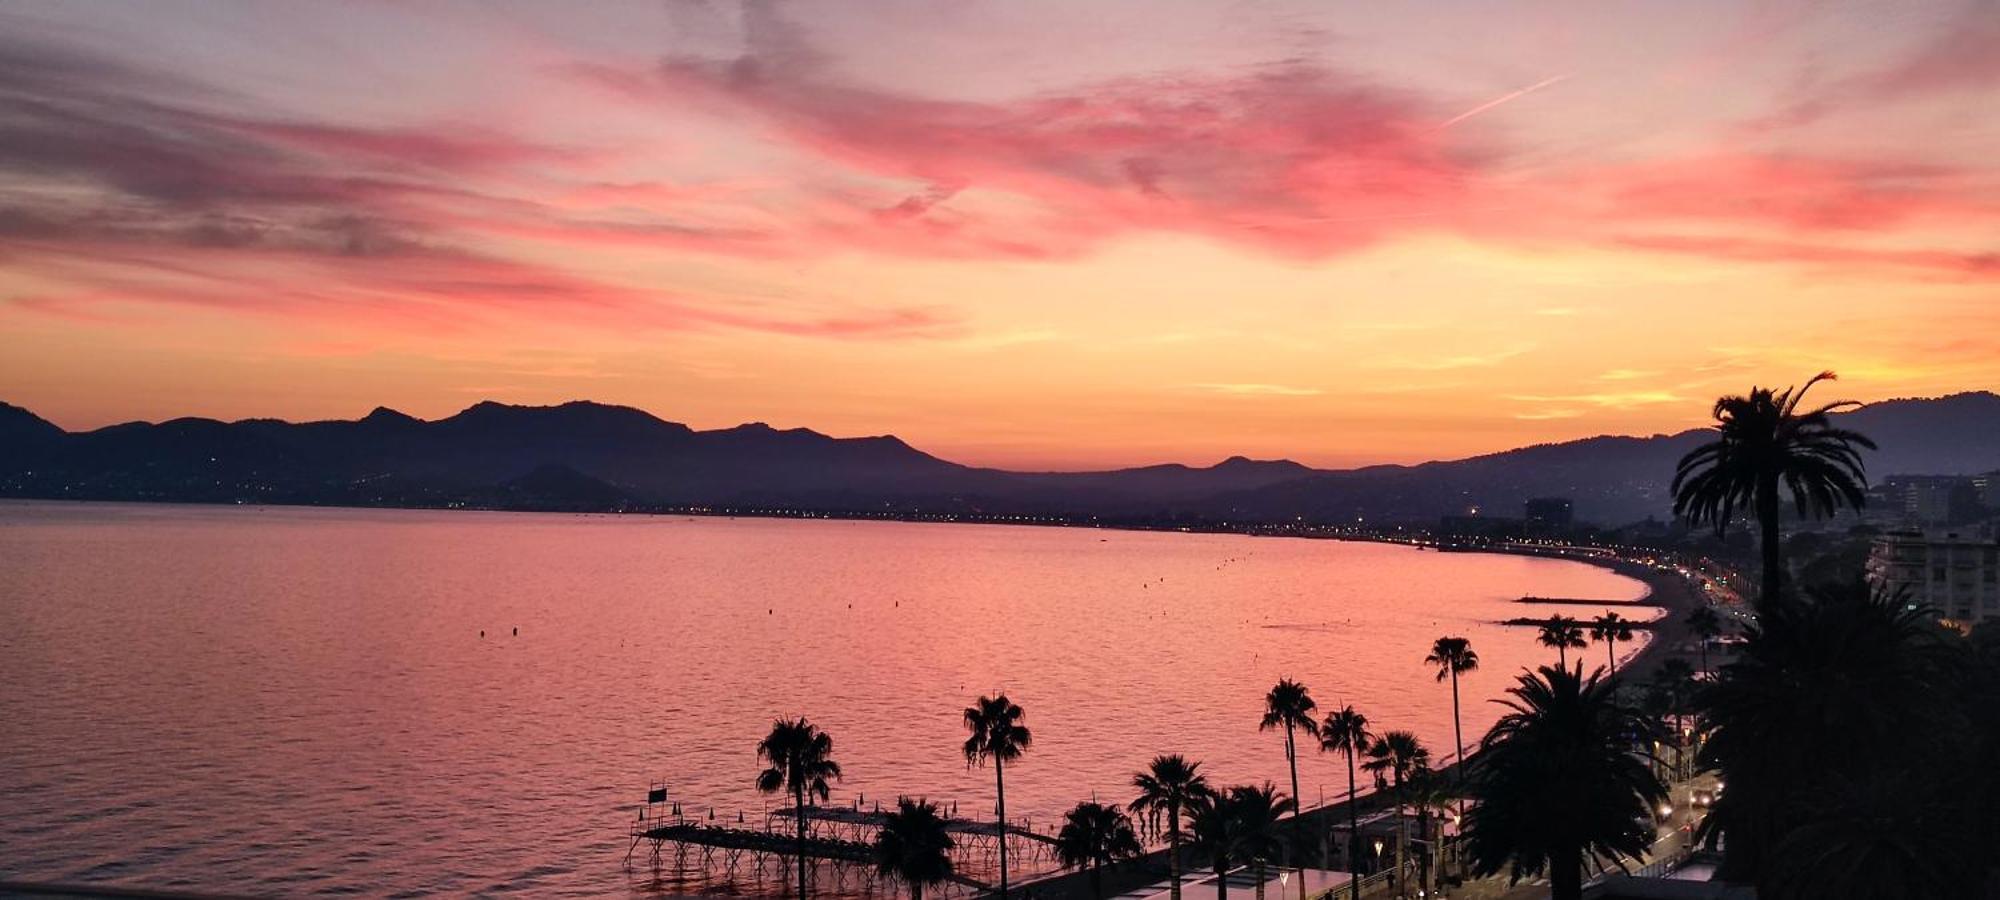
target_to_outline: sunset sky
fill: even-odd
[[[1236,453],[1336,466],[1449,457],[1601,433],[1651,433],[1701,424],[1716,393],[1838,369],[1838,394],[1866,400],[2000,387],[2000,6],[1992,3],[802,3],[0,2],[0,396],[72,429],[172,416],[353,418],[380,404],[435,418],[484,399],[540,404],[580,398],[633,405],[700,428],[757,420],[847,435],[890,433],[957,461],[1042,469],[1217,460]]]

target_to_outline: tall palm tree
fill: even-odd
[[[950,852],[956,844],[945,826],[945,820],[938,805],[930,801],[899,798],[897,809],[886,815],[877,834],[874,848],[877,873],[899,880],[910,886],[912,900],[921,900],[924,887],[944,882],[953,874],[954,868]]]
[[[1837,378],[1830,370],[1814,376],[1801,387],[1780,392],[1753,386],[1749,395],[1718,398],[1711,413],[1716,420],[1714,440],[1690,451],[1679,461],[1672,484],[1676,515],[1684,515],[1692,526],[1710,521],[1720,535],[1740,510],[1748,509],[1759,522],[1763,572],[1759,608],[1778,603],[1786,579],[1779,538],[1782,490],[1790,494],[1799,516],[1829,517],[1843,505],[1858,509],[1865,504],[1866,473],[1860,449],[1876,449],[1874,442],[1862,434],[1833,426],[1829,414],[1860,405],[1853,401],[1838,401],[1801,411],[1802,398],[1818,382]]]
[[[1147,770],[1134,775],[1133,784],[1140,792],[1131,805],[1132,810],[1143,815],[1142,821],[1148,834],[1156,838],[1164,827],[1168,838],[1171,881],[1171,900],[1181,900],[1181,849],[1183,820],[1191,817],[1200,804],[1213,796],[1213,791],[1199,771],[1201,763],[1189,761],[1179,754],[1155,756]]]
[[[768,735],[757,746],[758,758],[768,764],[756,780],[757,789],[768,794],[784,790],[792,794],[797,826],[799,897],[804,898],[808,893],[807,804],[810,799],[826,800],[830,795],[829,779],[838,780],[841,776],[840,766],[831,758],[832,744],[830,737],[801,717],[795,720],[777,720]]]
[[[1321,749],[1326,752],[1344,752],[1347,758],[1349,781],[1348,799],[1349,825],[1349,844],[1347,857],[1350,870],[1359,859],[1360,849],[1356,795],[1356,754],[1368,748],[1375,737],[1368,730],[1366,717],[1354,710],[1353,706],[1344,706],[1339,710],[1329,714],[1320,729]],[[1358,876],[1352,882],[1354,900],[1360,900],[1361,885]]]
[[[1711,607],[1704,603],[1690,611],[1684,621],[1691,631],[1698,637],[1700,644],[1701,671],[1705,676],[1710,670],[1708,659],[1709,642],[1722,633],[1723,621],[1720,615]]]
[[[1107,805],[1091,802],[1081,802],[1065,814],[1065,821],[1055,839],[1054,853],[1065,868],[1090,868],[1093,897],[1102,898],[1101,870],[1116,860],[1138,856],[1142,849],[1129,816],[1115,804]]]
[[[1559,653],[1559,666],[1567,667],[1566,650],[1572,648],[1582,648],[1587,646],[1582,629],[1577,621],[1566,616],[1556,615],[1540,626],[1538,642],[1544,646],[1557,649]]]
[[[1004,900],[1008,891],[1008,864],[1006,822],[1004,798],[1004,766],[1006,762],[1016,759],[1030,746],[1032,738],[1029,730],[1023,723],[1024,711],[1003,693],[992,697],[981,696],[974,705],[964,710],[963,718],[970,735],[962,747],[968,765],[980,764],[989,759],[993,761],[996,777],[996,812],[1000,825],[998,837],[1000,870],[999,893]]]
[[[1607,649],[1607,666],[1604,673],[1608,676],[1615,671],[1615,643],[1620,642],[1628,642],[1634,639],[1633,624],[1615,612],[1608,611],[1592,620],[1589,633],[1592,640],[1604,642]]]
[[[1317,738],[1318,728],[1314,715],[1317,706],[1304,684],[1287,679],[1281,679],[1267,694],[1265,711],[1259,725],[1260,731],[1282,726],[1285,731],[1287,760],[1290,771],[1293,797],[1299,796],[1295,731],[1302,731]],[[1302,867],[1299,871],[1299,900],[1305,900],[1305,886]],[[1296,814],[1298,805],[1295,801],[1293,808]]]
[[[1435,641],[1425,662],[1437,668],[1436,681],[1451,680],[1455,737],[1454,761],[1462,763],[1464,746],[1460,716],[1458,677],[1461,673],[1474,671],[1478,668],[1479,660],[1468,639],[1461,637],[1440,637]]]
[[[1503,704],[1510,710],[1483,739],[1478,776],[1471,785],[1474,802],[1463,823],[1475,876],[1490,876],[1507,867],[1512,882],[1548,872],[1552,900],[1576,900],[1580,897],[1585,860],[1637,858],[1650,846],[1653,836],[1651,811],[1667,794],[1643,757],[1630,753],[1631,737],[1656,734],[1657,724],[1619,699],[1614,682],[1595,673],[1585,678],[1579,671],[1546,667],[1520,677]]]
[[[1430,753],[1413,733],[1406,731],[1391,731],[1380,736],[1367,750],[1368,761],[1362,764],[1362,769],[1374,775],[1378,787],[1392,787],[1397,806],[1396,882],[1400,892],[1404,883],[1404,870],[1408,841],[1407,820],[1404,814],[1408,801],[1405,786],[1419,768],[1428,766]]]

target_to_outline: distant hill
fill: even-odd
[[[1083,473],[1025,473],[964,466],[923,453],[893,436],[836,438],[806,429],[777,429],[761,423],[701,432],[633,408],[584,402],[538,407],[482,402],[444,419],[425,421],[382,407],[357,420],[296,423],[262,419],[232,422],[187,418],[69,433],[19,407],[0,403],[0,496],[386,506],[478,505],[504,508],[581,510],[701,506],[787,508],[848,512],[1029,514],[1165,520],[1426,522],[1476,506],[1500,515],[1517,515],[1525,499],[1540,496],[1570,496],[1583,520],[1620,523],[1668,512],[1667,487],[1675,460],[1706,437],[1703,430],[1648,437],[1599,437],[1420,465],[1320,471],[1288,460],[1260,461],[1236,456],[1208,468],[1173,464]],[[2000,470],[2000,396],[1984,392],[1877,403],[1841,416],[1843,424],[1873,436],[1883,449],[1869,457],[1870,474],[1963,474]]]

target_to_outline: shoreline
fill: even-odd
[[[1703,600],[1689,578],[1672,568],[1603,553],[1576,554],[1549,548],[1495,546],[1466,551],[1563,559],[1593,565],[1642,582],[1649,591],[1638,603],[1664,611],[1643,647],[1628,657],[1616,670],[1616,676],[1650,677],[1667,658],[1676,656],[1688,636],[1685,613]],[[1167,848],[1159,847],[1103,871],[1105,894],[1114,895],[1150,887],[1168,879]],[[1027,877],[1013,886],[1026,897],[1082,900],[1092,896],[1088,870],[1056,870]],[[1348,800],[1341,798],[1300,810],[1290,821],[1304,820],[1301,824],[1314,835],[1330,832],[1336,825],[1344,826],[1348,819]],[[1369,788],[1358,793],[1354,801],[1357,817],[1365,819],[1393,805],[1386,791]],[[1477,738],[1463,760],[1436,770],[1450,777],[1478,759]],[[1182,876],[1210,870],[1190,868]],[[1272,873],[1285,868],[1273,865]]]

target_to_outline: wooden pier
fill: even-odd
[[[628,867],[642,845],[650,845],[645,861],[657,872],[670,868],[681,877],[728,883],[771,881],[772,892],[786,892],[797,877],[792,867],[801,863],[797,807],[768,809],[757,824],[741,813],[719,822],[710,808],[705,817],[683,815],[683,804],[666,801],[663,787],[655,785],[629,830]],[[831,877],[831,892],[846,895],[894,894],[899,886],[886,884],[875,868],[874,841],[889,814],[880,808],[865,810],[855,806],[806,806],[804,812],[807,830],[803,856],[812,878]],[[952,856],[955,873],[942,895],[985,893],[997,878],[999,845],[1005,840],[1015,876],[1025,876],[1054,864],[1054,837],[1034,831],[1026,824],[987,822],[952,816],[945,819],[945,829],[955,840]]]

